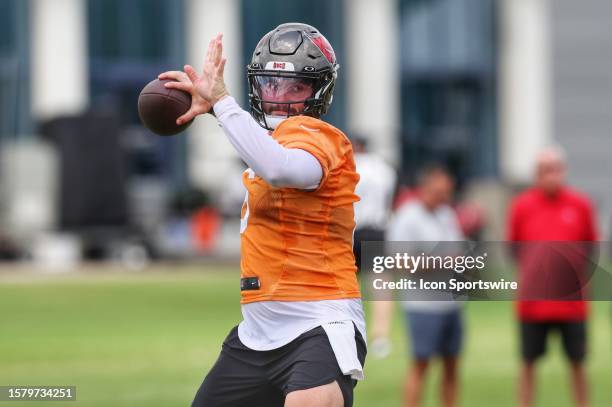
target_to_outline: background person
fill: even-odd
[[[513,199],[508,218],[508,240],[513,242],[530,241],[597,241],[597,235],[594,211],[588,198],[565,185],[566,166],[563,150],[556,147],[549,147],[540,152],[537,158],[534,185]],[[586,321],[588,314],[587,303],[581,300],[573,301],[518,301],[517,310],[520,326],[520,336],[522,363],[519,382],[519,402],[522,407],[528,407],[533,405],[535,389],[535,364],[538,358],[545,353],[548,333],[554,330],[560,333],[565,352],[570,362],[571,381],[577,406],[588,406],[587,380],[584,365],[586,350]],[[543,271],[530,266],[529,261],[522,261],[523,255],[519,260],[519,278],[523,281],[541,285]],[[534,276],[526,276],[527,273],[539,273]]]
[[[405,406],[421,406],[426,374],[432,359],[438,356],[442,358],[441,400],[443,406],[456,406],[458,397],[458,362],[463,336],[463,330],[461,316],[461,303],[454,301],[403,301],[403,305],[412,347],[413,362],[408,374],[405,385]],[[417,198],[403,205],[392,218],[389,225],[388,240],[408,242],[413,246],[421,242],[423,247],[442,241],[463,241],[463,236],[455,213],[449,205],[453,195],[454,187],[453,178],[443,166],[431,165],[422,170],[418,178],[418,189]],[[388,332],[388,327],[377,327],[381,322],[375,320],[372,327],[375,332]]]
[[[396,188],[397,175],[394,169],[378,155],[368,150],[368,141],[362,136],[351,137],[357,171],[360,176],[356,189],[356,193],[360,199],[354,206],[356,227],[353,237],[353,250],[357,267],[361,268],[361,242],[366,241],[376,241],[381,242],[385,240],[385,234],[390,216],[394,193]],[[391,352],[391,344],[384,332],[373,331],[373,340],[368,347],[375,357],[385,357]],[[375,329],[389,325],[392,314],[393,302],[379,300],[372,308],[374,313],[373,320],[386,320],[375,325]]]
[[[395,170],[379,156],[369,150],[367,140],[360,136],[351,138],[356,166],[360,179],[356,188],[356,193],[360,199],[354,206],[356,228],[354,234],[353,245],[357,267],[360,267],[362,241],[384,241],[385,234],[391,211],[391,206],[396,185],[397,177]]]

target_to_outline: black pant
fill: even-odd
[[[533,361],[546,353],[547,338],[550,331],[559,331],[562,341],[565,353],[569,360],[576,362],[580,362],[585,359],[586,351],[586,325],[584,321],[568,322],[523,322],[520,323],[521,341],[521,352],[524,361]]]
[[[343,394],[345,407],[350,407],[353,403],[353,389],[357,382],[341,372],[326,334],[323,328],[318,327],[301,335],[290,343],[274,350],[264,351],[256,351],[246,347],[240,340],[235,326],[230,332],[223,344],[220,356],[204,380],[195,397],[192,407],[282,407],[287,394],[293,391],[307,389],[331,383],[337,381]],[[359,331],[354,329],[359,361],[365,363],[366,345]]]

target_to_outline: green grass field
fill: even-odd
[[[97,270],[61,275],[26,274],[15,271],[0,272],[0,385],[77,385],[77,402],[67,402],[61,405],[96,406],[187,406],[203,377],[216,358],[225,335],[240,320],[237,270],[232,267],[193,266],[156,266],[151,272],[129,273]],[[462,406],[515,406],[515,385],[518,367],[515,322],[511,303],[480,302],[468,304],[466,345],[462,367]],[[357,386],[355,406],[401,406],[401,388],[408,360],[402,319],[398,311],[393,333],[394,349],[391,356],[383,360],[367,359],[366,380]],[[611,307],[609,303],[594,303],[589,332],[590,359],[588,363],[593,406],[612,406]],[[539,371],[539,406],[572,406],[567,376],[558,341],[553,341]],[[426,406],[436,406],[437,369],[433,369],[428,386]],[[23,402],[11,402],[11,406],[28,405]]]

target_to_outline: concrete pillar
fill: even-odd
[[[209,42],[218,32],[223,32],[224,53],[227,58],[227,63],[225,69],[225,80],[229,91],[243,107],[249,109],[244,104],[242,80],[246,73],[242,59],[241,28],[240,12],[241,4],[240,0],[188,0],[186,4],[187,40],[187,62],[199,71],[201,70]],[[188,162],[190,179],[198,186],[213,191],[222,191],[230,173],[235,174],[237,159],[237,154],[219,127],[215,118],[209,115],[205,115],[197,118],[190,128],[190,137],[188,145]]]
[[[89,98],[88,91],[88,82],[86,12],[85,0],[32,0],[31,24],[32,30],[32,98],[32,111],[37,119],[48,119],[58,115],[78,113],[87,107]]]
[[[392,164],[398,164],[400,159],[400,142],[399,138],[400,118],[400,94],[399,21],[397,0],[351,0],[346,7],[346,31],[347,61],[343,70],[341,66],[340,74],[348,75],[347,97],[348,111],[348,124],[347,131],[356,131],[368,137],[372,150],[380,154]]]
[[[536,154],[539,149],[552,141],[551,119],[551,103],[552,99],[550,9],[549,0],[504,0],[501,7],[500,97],[500,173],[504,179],[513,183],[524,183],[531,180]]]

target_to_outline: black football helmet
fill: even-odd
[[[252,115],[262,127],[272,130],[283,120],[290,116],[299,115],[306,115],[318,118],[326,113],[333,99],[333,91],[339,67],[337,63],[334,51],[327,39],[315,28],[309,25],[300,23],[286,23],[279,26],[265,35],[259,42],[254,51],[251,62],[247,67],[249,90],[249,101]],[[293,95],[301,95],[298,100],[273,100],[270,95],[279,94],[288,89],[297,90]],[[304,93],[303,90],[309,88],[313,91]]]

